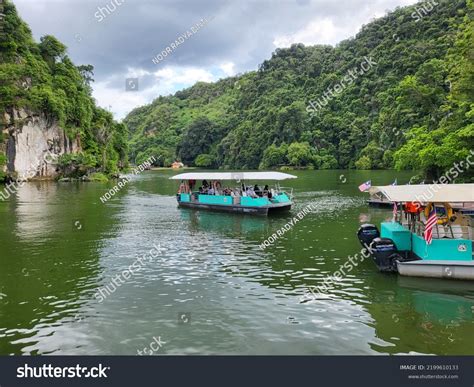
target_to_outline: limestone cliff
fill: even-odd
[[[0,150],[5,152],[7,160],[4,170],[8,176],[22,179],[39,178],[54,178],[58,175],[56,160],[57,156],[67,153],[76,153],[81,151],[80,138],[70,139],[62,128],[58,126],[57,121],[50,119],[43,114],[38,114],[22,109],[18,110],[14,109],[4,114],[3,144]]]

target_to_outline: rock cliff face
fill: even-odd
[[[63,129],[59,127],[56,121],[48,119],[45,115],[41,114],[33,113],[23,109],[19,110],[13,110],[4,114],[4,122],[6,125],[3,130],[4,141],[3,146],[7,159],[7,163],[5,167],[5,171],[9,176],[26,180],[33,178],[53,178],[57,176],[57,169],[56,158],[60,155],[67,153],[76,153],[81,151],[81,146],[78,138],[72,140],[68,138]]]

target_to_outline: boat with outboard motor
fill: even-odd
[[[171,177],[172,180],[181,180],[181,185],[176,197],[180,207],[209,210],[261,215],[290,210],[292,205],[292,189],[281,187],[279,181],[297,178],[296,176],[279,172],[193,172],[179,174]],[[275,181],[274,187],[270,188],[267,184],[264,189],[245,183],[257,181]],[[230,181],[239,185],[236,187],[223,187],[222,181]],[[202,181],[202,186],[196,189],[196,181]]]
[[[474,203],[474,184],[434,184],[430,185],[382,186],[371,187],[368,193],[381,195],[394,206],[394,218],[392,222],[382,222],[380,232],[374,224],[363,224],[359,229],[357,234],[360,242],[369,252],[380,271],[387,272],[397,272],[402,275],[410,276],[474,280],[473,239],[472,219],[469,215],[458,209],[454,209],[449,203],[458,203],[470,206]],[[437,217],[432,219],[432,227],[429,239],[425,233],[425,228],[429,219],[433,214]]]

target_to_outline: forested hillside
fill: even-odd
[[[160,162],[168,166],[176,157],[188,165],[221,168],[274,168],[284,166],[303,166],[323,169],[340,168],[376,169],[383,168],[417,169],[432,177],[438,176],[454,162],[465,159],[474,144],[473,38],[472,1],[458,0],[439,0],[401,8],[364,26],[355,37],[342,42],[336,46],[307,46],[296,44],[287,49],[279,49],[255,71],[236,77],[224,79],[212,84],[201,83],[168,97],[160,97],[149,105],[135,109],[124,119],[131,132],[131,156],[139,161],[153,155],[161,155]],[[333,90],[354,70],[369,60],[373,66],[356,77],[316,112],[307,104],[320,100],[329,87]]]
[[[128,140],[128,132],[127,127],[114,121],[111,113],[97,107],[91,95],[92,90],[90,84],[93,80],[93,67],[89,65],[76,66],[67,55],[67,48],[54,37],[49,35],[42,37],[39,43],[34,42],[29,26],[21,20],[12,1],[7,1],[3,6],[4,17],[0,34],[0,116],[1,123],[0,136],[0,179],[5,176],[4,164],[8,162],[13,165],[14,160],[8,160],[6,153],[6,142],[10,140],[13,145],[16,137],[28,123],[46,122],[43,128],[45,132],[53,128],[59,128],[65,132],[65,136],[76,144],[77,151],[72,151],[62,144],[54,144],[55,138],[48,138],[52,148],[57,145],[61,149],[57,167],[61,170],[61,174],[78,176],[93,172],[115,173],[127,164]],[[17,171],[9,170],[8,173],[14,176]],[[42,144],[33,144],[38,147]]]

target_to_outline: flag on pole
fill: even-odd
[[[370,180],[366,182],[365,182],[358,187],[361,192],[367,191],[367,190],[371,188],[371,180]]]
[[[433,204],[433,208],[429,214],[429,216],[425,224],[424,238],[428,245],[430,245],[432,241],[433,229],[434,226],[437,222],[436,210],[434,205]]]
[[[390,185],[395,186],[397,185],[397,180],[396,178],[392,184]]]

